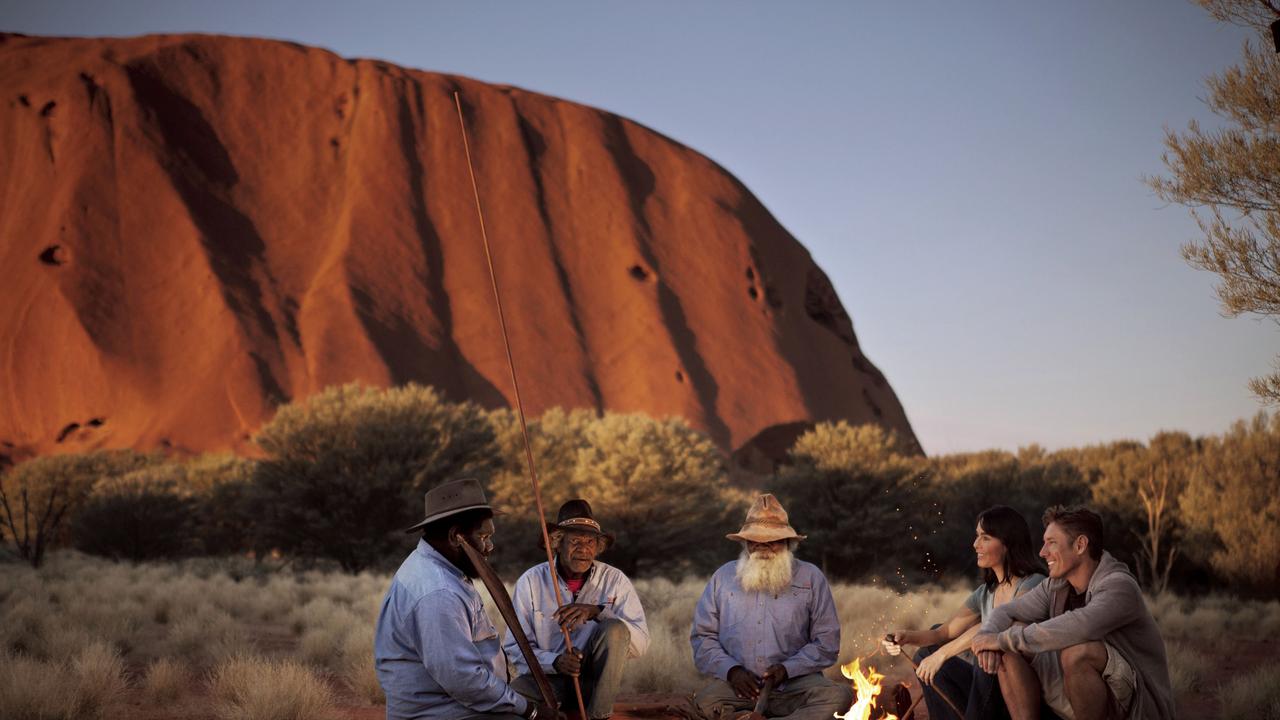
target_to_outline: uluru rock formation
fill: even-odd
[[[100,447],[243,450],[277,405],[336,383],[424,383],[493,408],[512,398],[452,96],[460,91],[527,411],[534,415],[554,405],[684,416],[728,451],[776,453],[806,423],[831,419],[881,423],[914,439],[903,410],[883,376],[861,352],[850,320],[822,269],[742,184],[708,158],[640,125],[604,111],[534,93],[276,41],[189,35],[110,39],[63,39],[1,35],[0,60],[0,453],[11,458]]]

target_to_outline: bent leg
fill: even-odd
[[[955,712],[943,701],[935,688],[919,682],[928,712],[928,717],[932,719],[951,720],[958,720],[955,716]],[[914,661],[917,666],[929,656],[939,649],[940,645],[920,646],[914,657]]]
[[[616,619],[597,620],[597,626],[587,641],[581,680],[589,720],[611,717],[614,702],[621,685],[631,641],[630,630],[626,624]]]
[[[826,678],[820,672],[786,680],[785,690],[775,691],[771,694],[766,711],[768,717],[785,718],[789,720],[829,720],[834,714],[847,712],[853,703],[853,689],[847,684],[834,682]]]
[[[754,709],[754,700],[738,698],[732,687],[727,681],[720,679],[713,679],[695,694],[694,701],[700,710],[708,717],[714,717],[716,706],[724,706],[734,711]]]
[[[1112,703],[1110,691],[1103,677],[1107,662],[1107,651],[1104,642],[1093,641],[1065,648],[1060,651],[1060,657],[1066,694],[1076,720],[1104,720]]]
[[[996,675],[998,686],[1009,715],[1014,720],[1039,720],[1042,704],[1041,678],[1030,662],[1017,652],[1004,652],[1001,657],[1000,667]]]
[[[574,694],[570,677],[558,674],[549,674],[547,678],[558,703],[564,707],[568,698],[567,705],[576,709],[576,703],[573,699]],[[541,692],[533,675],[521,675],[510,683],[511,688],[525,698],[533,702],[543,702]]]

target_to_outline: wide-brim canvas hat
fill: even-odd
[[[560,507],[555,524],[548,523],[547,528],[548,532],[557,531],[578,531],[597,535],[605,539],[610,547],[615,542],[615,535],[604,530],[599,522],[595,519],[590,505],[587,500],[579,498],[567,501]]]
[[[426,492],[424,498],[425,518],[416,524],[408,528],[404,532],[412,532],[432,523],[466,511],[483,509],[491,511],[495,515],[501,514],[490,506],[479,482],[473,479],[463,479],[442,484]]]
[[[746,520],[740,531],[726,536],[729,540],[737,542],[745,541],[750,542],[765,543],[791,539],[802,540],[807,537],[797,533],[789,523],[788,514],[773,494],[764,494],[757,498],[748,511]]]

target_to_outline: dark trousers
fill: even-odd
[[[946,660],[934,677],[932,686],[921,685],[927,706],[930,720],[961,720],[939,695],[939,689],[965,714],[963,720],[1007,720],[1009,716],[1001,694],[997,675],[986,673],[974,663],[957,657]],[[938,650],[938,645],[920,648],[915,657],[917,663]]]

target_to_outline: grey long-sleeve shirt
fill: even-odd
[[[1158,628],[1146,605],[1139,585],[1125,564],[1105,552],[1086,589],[1086,605],[1075,610],[1065,611],[1066,599],[1072,588],[1064,578],[1050,578],[1022,596],[995,608],[982,625],[981,632],[996,633],[1001,649],[1026,655],[1054,651],[1092,641],[1104,641],[1116,648],[1135,670],[1137,686],[1129,717],[1162,720],[1174,717],[1175,710],[1164,644]]]

